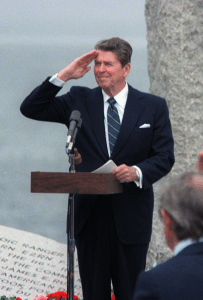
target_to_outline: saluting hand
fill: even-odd
[[[94,50],[90,52],[81,56],[82,57],[77,58],[69,65],[64,69],[59,72],[57,76],[58,76],[58,78],[65,82],[71,79],[77,79],[82,77],[92,68],[88,65],[97,57],[98,53],[98,50]]]

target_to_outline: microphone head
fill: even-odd
[[[74,120],[78,122],[80,118],[81,113],[79,111],[76,110],[72,111],[72,112],[69,120],[72,121],[70,120]]]
[[[80,118],[77,124],[77,126],[80,130],[82,123],[82,119]]]

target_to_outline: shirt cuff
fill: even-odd
[[[136,166],[133,166],[137,171],[139,174],[139,179],[134,181],[136,185],[140,188],[142,188],[142,181],[143,177],[142,172],[140,168]]]
[[[58,73],[54,75],[49,79],[49,80],[50,83],[55,84],[53,85],[60,87],[64,87],[62,86],[66,83],[65,82],[61,80],[57,77]]]

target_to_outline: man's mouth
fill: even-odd
[[[97,76],[98,79],[108,79],[108,77],[106,76]]]

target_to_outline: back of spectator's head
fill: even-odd
[[[186,173],[174,180],[172,182],[162,195],[160,199],[160,210],[163,209],[167,212],[170,217],[172,221],[171,228],[178,240],[180,241],[187,238],[192,238],[197,240],[203,236],[203,176],[199,174],[194,173]]]

